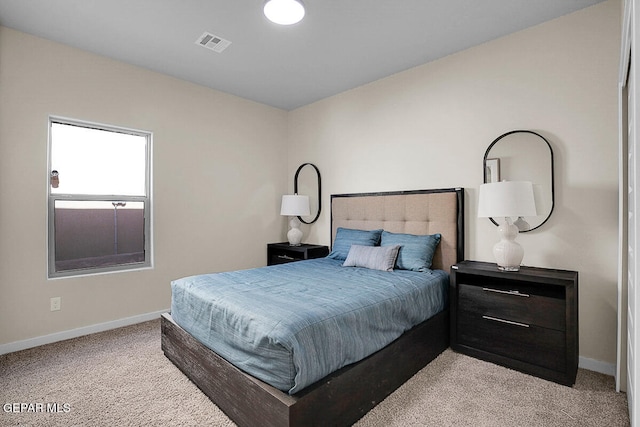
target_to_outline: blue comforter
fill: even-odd
[[[194,276],[173,281],[171,311],[174,321],[206,346],[242,370],[279,389],[294,394],[339,368],[358,361],[389,344],[404,332],[441,311],[447,303],[448,274],[440,269],[422,273],[403,270],[387,272],[355,267],[341,267],[342,261],[323,258],[253,269]]]

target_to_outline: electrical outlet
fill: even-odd
[[[61,310],[61,297],[54,297],[50,299],[50,310],[52,311],[56,311]]]

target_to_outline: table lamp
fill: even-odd
[[[288,239],[290,246],[300,246],[303,234],[303,233],[299,228],[301,223],[297,217],[300,216],[310,215],[309,198],[308,196],[295,194],[293,195],[283,195],[280,214],[284,216],[290,216],[291,218],[289,223],[290,229],[287,234]]]
[[[493,253],[500,271],[518,271],[524,255],[524,248],[515,240],[519,232],[518,228],[513,222],[512,218],[517,218],[537,215],[532,182],[523,181],[503,181],[499,182],[482,184],[479,189],[478,217],[504,218],[504,223],[500,224],[498,230],[500,241],[493,246]]]

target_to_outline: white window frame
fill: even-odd
[[[47,274],[48,279],[52,279],[130,271],[153,268],[152,207],[152,148],[153,132],[67,118],[56,116],[49,116],[48,125],[47,175],[46,179],[48,212],[47,217],[48,239],[47,237],[48,260]],[[146,137],[145,176],[145,196],[104,195],[51,193],[50,179],[52,168],[52,134],[51,129],[53,123],[71,125],[94,129]],[[144,206],[144,248],[145,258],[143,262],[103,267],[94,267],[56,272],[55,263],[55,201],[82,201],[142,202]]]

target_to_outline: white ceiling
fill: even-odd
[[[292,26],[283,27],[270,23],[262,14],[263,0],[0,0],[0,25],[5,26],[273,106],[289,110],[442,57],[597,3],[603,0],[304,0],[306,15],[303,21]],[[206,31],[233,42],[223,53],[216,53],[194,43]]]

